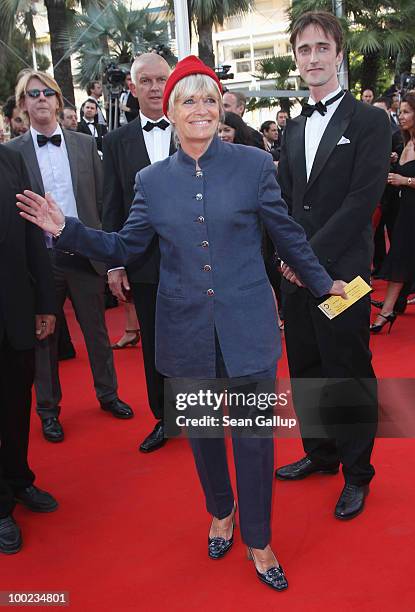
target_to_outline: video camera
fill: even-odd
[[[216,69],[215,67],[215,72],[219,79],[222,80],[227,80],[232,79],[234,78],[234,74],[229,72],[230,68],[231,70],[231,65],[225,65],[219,65]]]
[[[114,63],[110,63],[106,68],[103,74],[103,81],[108,84],[108,86],[111,92],[121,91],[126,77],[129,71],[125,69],[118,66]]]

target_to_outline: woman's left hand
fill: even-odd
[[[404,177],[398,174],[394,173],[389,173],[388,176],[388,180],[387,178],[388,184],[389,184],[393,186],[401,186],[405,184],[406,184],[407,179]]]
[[[20,215],[29,221],[37,225],[43,230],[55,236],[62,227],[65,221],[65,217],[61,210],[49,193],[45,193],[45,198],[29,190],[25,190],[23,194],[17,194],[16,196],[19,201],[15,204],[21,209]]]

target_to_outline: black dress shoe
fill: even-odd
[[[23,505],[31,511],[45,513],[54,511],[58,508],[58,504],[52,495],[47,492],[40,489],[33,485],[19,491],[15,495],[15,500]]]
[[[20,529],[11,515],[0,519],[0,552],[7,554],[13,554],[18,552],[22,546],[22,538]]]
[[[231,548],[233,544],[233,540],[235,524],[236,505],[234,505],[232,520],[232,531],[230,539],[226,540],[225,538],[221,537],[214,537],[212,538],[208,537],[208,554],[209,558],[216,560],[222,558]]]
[[[284,590],[288,588],[288,582],[284,573],[284,571],[281,565],[272,567],[265,572],[260,572],[257,568],[254,555],[253,554],[252,549],[248,547],[248,559],[251,559],[254,563],[255,568],[258,579],[265,584],[270,587],[274,589],[279,591]]]
[[[100,402],[101,409],[105,411],[111,412],[114,417],[121,419],[129,419],[134,417],[134,413],[130,406],[118,398],[107,402]]]
[[[315,464],[307,457],[305,457],[300,460],[277,469],[275,475],[277,479],[286,480],[299,480],[305,478],[314,473],[329,474],[333,475],[338,473],[339,469],[339,465],[327,466],[323,467]]]
[[[164,423],[160,420],[156,425],[153,430],[145,439],[142,443],[139,448],[140,451],[146,453],[154,451],[161,447],[165,444],[167,440],[164,436]]]
[[[59,442],[63,441],[64,437],[64,432],[61,424],[58,417],[50,417],[52,418],[41,419],[42,429],[43,434],[45,439],[51,442]]]
[[[335,508],[335,516],[337,519],[344,520],[352,519],[363,511],[364,508],[365,498],[370,490],[368,485],[359,486],[346,483],[343,489]]]

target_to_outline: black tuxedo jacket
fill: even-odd
[[[16,206],[16,193],[22,193],[24,189],[29,189],[31,185],[22,156],[0,144],[0,280],[2,288],[0,292],[0,345],[5,335],[15,350],[27,350],[33,348],[35,341],[35,314],[56,314],[56,304],[55,289],[51,266],[42,231],[32,224],[22,219]]]
[[[95,126],[97,132],[97,136],[95,138],[96,143],[98,151],[102,151],[102,146],[103,138],[107,133],[107,127],[102,124],[96,123]],[[92,136],[92,135],[87,123],[83,117],[78,124],[77,132],[83,133],[87,135]]]
[[[119,231],[123,226],[128,216],[134,197],[135,178],[138,171],[150,165],[150,161],[145,144],[140,118],[139,116],[131,122],[108,134],[103,141],[104,196],[102,225],[104,231]],[[149,248],[142,257],[127,268],[129,278],[131,282],[158,283],[160,262],[160,255],[158,245],[158,239],[154,238]],[[170,155],[176,150],[172,140],[170,148]]]
[[[356,101],[350,93],[346,92],[324,133],[317,151],[310,176],[307,182],[305,154],[305,117],[301,116],[287,122],[283,138],[278,176],[284,198],[294,219],[303,226],[310,242],[321,263],[332,277],[348,282],[358,275],[369,281],[373,244],[373,236],[371,222],[372,215],[385,187],[390,162],[391,144],[391,134],[390,123],[384,110]],[[297,286],[285,283],[284,288],[289,291],[295,291]]]

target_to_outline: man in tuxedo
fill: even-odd
[[[369,282],[373,240],[371,222],[372,215],[383,191],[388,171],[391,145],[390,124],[385,112],[355,100],[351,94],[340,89],[337,73],[342,60],[343,35],[340,23],[332,14],[322,11],[304,13],[295,24],[290,37],[299,71],[310,90],[310,98],[299,117],[287,122],[280,159],[279,178],[283,194],[295,220],[303,226],[314,251],[331,276],[349,282],[358,275]],[[306,457],[277,470],[276,477],[286,480],[301,479],[314,473],[335,474],[342,462],[345,485],[335,508],[335,518],[350,519],[362,511],[369,484],[374,474],[371,457],[377,420],[376,382],[369,347],[370,300],[368,294],[331,321],[317,307],[319,302],[303,287],[285,286],[285,323],[287,352],[295,406],[300,423]],[[295,281],[295,271],[283,266],[284,277]]]
[[[83,103],[81,110],[81,120],[78,124],[78,132],[94,136],[96,143],[97,149],[102,155],[102,144],[103,138],[107,133],[107,126],[102,124],[98,123],[97,119],[98,115],[98,105],[96,101],[90,99]]]
[[[26,71],[16,86],[16,98],[20,107],[30,118],[31,128],[25,135],[12,141],[7,145],[20,152],[25,160],[33,190],[41,194],[49,192],[60,198],[68,214],[80,218],[88,227],[101,228],[100,213],[102,197],[102,169],[93,137],[62,129],[57,120],[57,114],[64,107],[60,87],[48,74],[36,71]],[[55,250],[51,238],[45,235],[53,268],[59,313],[68,295],[71,300],[86,343],[97,398],[102,409],[111,413],[116,417],[125,419],[133,416],[132,409],[118,398],[116,373],[105,321],[104,296],[106,267],[103,263],[94,262],[76,255]],[[57,328],[51,338],[37,343],[35,384],[37,399],[37,411],[41,419],[43,434],[49,442],[63,441],[64,433],[59,417],[62,394],[59,380],[57,351],[58,347],[59,319],[58,315]]]
[[[162,100],[165,84],[170,72],[167,62],[157,54],[151,53],[142,55],[135,60],[131,68],[132,83],[131,88],[139,103],[140,109],[139,116],[131,122],[108,134],[103,141],[104,175],[103,230],[108,231],[119,231],[127,218],[134,198],[135,177],[138,171],[154,162],[164,159],[176,149],[172,141],[171,126],[163,114]],[[114,295],[121,301],[132,298],[135,305],[140,326],[144,364],[149,405],[157,422],[155,428],[140,445],[140,451],[149,452],[158,449],[165,443],[163,418],[164,412],[164,377],[155,369],[155,312],[160,260],[158,242],[155,238],[143,257],[125,270],[124,268],[114,269],[108,272],[109,285]]]
[[[44,242],[43,233],[25,222],[16,212],[16,193],[30,188],[30,182],[22,156],[4,146],[0,146],[0,189],[1,193],[0,218],[0,270],[3,289],[0,293],[0,529],[0,552],[10,554],[18,552],[22,545],[21,532],[12,515],[16,500],[35,512],[52,512],[59,506],[50,494],[37,488],[34,484],[35,476],[28,464],[28,450],[30,419],[31,395],[34,373],[34,356],[35,336],[42,341],[54,331],[56,306],[55,292],[51,267]]]
[[[245,112],[246,106],[246,97],[241,91],[226,91],[223,96],[223,100],[224,110],[227,111],[232,112],[238,115],[242,118]],[[253,128],[246,124],[254,146],[264,150],[265,147],[262,134]]]

